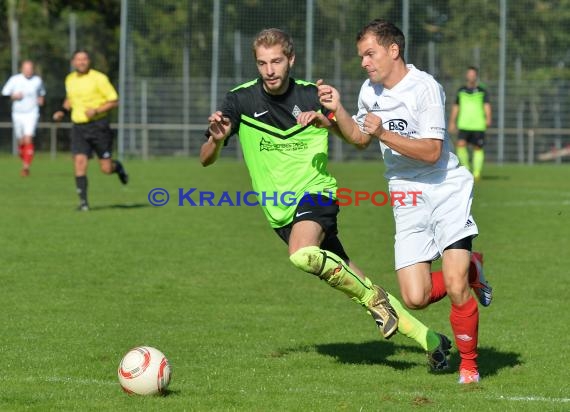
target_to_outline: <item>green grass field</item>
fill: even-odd
[[[176,205],[177,188],[215,191],[248,191],[251,185],[244,165],[227,160],[205,169],[194,159],[131,160],[125,163],[132,177],[128,186],[122,188],[116,176],[103,176],[92,162],[89,176],[91,212],[75,212],[77,202],[70,159],[63,155],[55,161],[40,156],[34,163],[31,178],[20,178],[17,159],[0,157],[0,242],[2,297],[0,352],[0,411],[347,411],[456,410],[545,411],[570,410],[568,301],[570,257],[570,184],[568,167],[544,166],[486,166],[486,178],[476,186],[473,212],[481,232],[474,246],[485,253],[486,272],[495,289],[495,303],[480,310],[480,385],[457,385],[457,352],[453,350],[452,372],[440,375],[427,374],[425,355],[415,343],[399,335],[388,341],[382,340],[371,318],[357,305],[322,282],[290,266],[285,246],[268,226],[259,207],[180,207]],[[352,259],[374,279],[399,296],[393,268],[393,223],[390,208],[368,204],[343,208],[339,221],[341,237]],[[115,372],[122,355],[131,347],[144,344],[160,348],[172,362],[173,374],[168,397],[132,397],[121,392]],[[330,164],[341,186],[356,190],[386,190],[381,162]],[[415,315],[437,330],[450,335],[448,299]],[[151,207],[146,196],[154,187],[165,187],[172,196],[168,206]]]

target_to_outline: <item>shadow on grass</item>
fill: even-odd
[[[146,203],[126,203],[124,204],[113,204],[109,205],[97,206],[90,207],[90,211],[97,211],[111,209],[137,209],[141,208],[150,207],[150,204]]]
[[[381,364],[397,370],[406,370],[418,366],[425,366],[425,362],[417,362],[397,360],[391,360],[390,357],[394,355],[401,357],[407,353],[425,353],[420,347],[397,344],[387,341],[369,341],[360,343],[336,343],[309,345],[281,350],[271,353],[270,357],[280,357],[295,353],[306,353],[315,352],[322,355],[333,357],[338,363],[372,365]],[[478,351],[479,357],[479,368],[481,375],[490,376],[497,374],[500,369],[517,367],[522,364],[521,353],[500,351],[492,347],[479,347]],[[438,372],[438,374],[452,374],[457,373],[459,365],[459,354],[454,346],[450,360],[450,367],[447,371]]]
[[[162,398],[163,397],[169,397],[176,396],[180,395],[181,391],[179,390],[172,390],[168,388],[161,393]]]
[[[492,347],[478,347],[478,361],[479,371],[482,376],[489,376],[496,375],[501,369],[508,368],[514,368],[522,365],[523,363],[520,359],[521,353],[501,351]],[[451,369],[454,370],[458,369],[460,358],[456,350],[453,350],[451,358]]]
[[[276,357],[285,356],[290,353],[311,352],[315,352],[319,354],[335,358],[338,363],[373,365],[379,364],[399,370],[406,370],[417,366],[417,362],[412,362],[397,360],[390,360],[389,357],[404,352],[412,352],[423,353],[423,349],[414,347],[398,345],[387,341],[371,341],[359,343],[339,343],[319,344],[288,349],[277,351],[271,354],[272,357]]]

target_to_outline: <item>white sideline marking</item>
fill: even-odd
[[[38,381],[62,383],[81,384],[114,386],[119,384],[116,382],[93,379],[89,379],[66,377],[55,376],[51,377],[28,377],[24,380],[29,382],[32,381]],[[496,397],[492,396],[487,396],[484,398],[491,400],[500,400],[524,402],[539,402],[562,403],[566,403],[570,402],[570,398],[554,398],[538,396],[505,396],[501,395]],[[420,395],[418,392],[398,392],[400,395],[405,396]],[[0,381],[17,380],[15,379],[11,379],[6,376],[0,376]],[[298,388],[293,392],[305,392]]]
[[[64,383],[76,384],[89,385],[119,385],[118,382],[107,381],[95,379],[74,378],[70,377],[62,377],[58,376],[46,377],[39,377],[41,376],[34,377],[30,376],[23,379],[24,381],[29,382],[36,382],[41,381],[45,382]],[[0,381],[20,381],[20,379],[13,378],[6,376],[0,376]]]
[[[537,200],[522,200],[518,201],[492,202],[477,202],[477,207],[516,207],[539,206],[566,206],[570,205],[570,200],[562,200],[558,201],[552,200],[543,200],[545,201]]]
[[[100,385],[118,385],[118,382],[105,381],[101,380],[93,379],[75,378],[69,377],[59,377],[55,376],[53,377],[38,377],[37,381],[38,380],[43,380],[47,382],[66,383],[77,384]],[[30,380],[34,380],[33,378],[29,378]]]
[[[501,395],[497,396],[486,396],[483,398],[490,400],[516,401],[519,402],[539,402],[562,403],[566,403],[570,402],[570,398],[554,398],[539,396],[529,395],[531,396],[508,396]],[[412,393],[402,392],[397,392],[401,395],[410,396],[421,396],[421,394],[416,392]]]
[[[523,401],[527,402],[534,401],[542,402],[565,403],[570,402],[570,398],[552,398],[532,396],[525,396],[527,397],[519,396],[500,396],[497,398],[501,400],[516,401]],[[493,399],[492,397],[488,399]]]

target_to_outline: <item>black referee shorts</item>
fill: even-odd
[[[109,124],[108,120],[105,118],[85,123],[77,124],[73,124],[71,131],[71,150],[73,155],[79,154],[83,154],[92,159],[94,151],[100,159],[108,159],[112,157],[113,142],[114,134]]]

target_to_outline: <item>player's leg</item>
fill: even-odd
[[[483,167],[484,163],[485,154],[484,149],[484,142],[485,132],[478,132],[474,135],[474,139],[472,143],[473,149],[473,157],[472,161],[473,165],[473,174],[475,181],[480,180]]]
[[[430,298],[432,286],[430,269],[431,265],[431,262],[420,262],[397,269],[397,275],[401,293],[404,302],[408,308],[415,309],[420,309],[424,308],[430,304]]]
[[[395,266],[403,300],[407,307],[414,309],[421,309],[445,296],[445,286],[442,275],[436,272],[431,274],[431,262],[440,256],[440,252],[433,238],[433,230],[429,218],[432,213],[432,207],[429,199],[431,190],[430,185],[417,184],[411,185],[407,184],[397,185],[391,184],[390,192],[403,192],[412,191],[421,193],[414,205],[408,204],[394,204],[393,211],[396,227],[396,233],[394,249],[395,253]]]
[[[426,351],[428,359],[428,365],[432,371],[440,371],[448,368],[448,358],[451,347],[451,342],[447,337],[432,330],[416,318],[407,310],[403,306],[397,298],[387,291],[390,303],[396,312],[399,318],[397,331],[403,335],[415,341]],[[350,259],[349,265],[354,272],[363,277],[363,273]]]
[[[304,271],[315,275],[326,282],[332,287],[341,291],[369,310],[385,338],[391,337],[397,330],[398,319],[394,310],[391,306],[386,292],[381,288],[375,285],[366,277],[353,271],[348,264],[348,259],[340,242],[329,241],[325,243],[325,247],[338,246],[334,251],[322,249],[321,245],[326,238],[337,237],[336,217],[338,213],[338,206],[333,202],[327,205],[317,203],[309,203],[300,201],[288,240],[290,259],[295,266]]]
[[[106,118],[93,123],[94,138],[93,139],[95,150],[99,158],[99,163],[101,171],[106,174],[117,173],[122,184],[128,184],[128,174],[120,161],[112,159],[113,141],[113,133]]]
[[[451,303],[450,321],[461,360],[459,368],[460,372],[460,383],[478,382],[479,378],[477,362],[478,326],[479,320],[478,303],[471,294],[468,279],[468,269],[470,261],[470,254],[468,249],[451,249],[444,250],[443,257],[443,269],[448,293]],[[456,247],[463,247],[459,242]]]
[[[86,138],[86,127],[89,125],[73,125],[71,132],[71,147],[74,164],[74,172],[76,189],[80,202],[78,208],[79,211],[89,211],[89,206],[87,193],[88,187],[87,170],[89,157],[91,156],[92,150]]]
[[[475,293],[481,305],[487,307],[492,303],[493,293],[493,289],[484,275],[483,262],[483,253],[473,251],[470,256],[470,261],[468,274],[469,284]],[[444,279],[442,271],[431,272],[432,288],[430,295],[430,304],[440,300],[447,295]]]
[[[74,168],[76,187],[77,193],[79,197],[80,203],[78,207],[79,211],[89,211],[89,206],[87,194],[88,184],[87,174],[88,160],[88,156],[85,154],[75,154],[73,158],[74,158]]]
[[[23,136],[21,140],[23,148],[22,149],[22,156],[23,168],[22,170],[24,175],[29,176],[29,171],[34,155],[34,151],[33,138],[31,134]]]
[[[398,302],[393,304],[400,317],[400,325],[398,331],[420,343],[427,352],[428,360],[428,364],[432,371],[440,371],[448,368],[448,357],[450,353],[451,346],[451,342],[447,337],[428,328],[410,315],[410,317],[402,316],[399,311]],[[430,262],[420,262],[396,270],[403,300],[408,308],[416,309],[420,309],[425,307],[431,303],[432,275],[430,272]]]
[[[407,337],[417,342],[428,354],[428,362],[431,369],[435,371],[442,370],[447,368],[447,355],[449,355],[450,343],[448,338],[430,329],[406,310],[397,298],[390,293],[386,291],[390,303],[396,312],[399,318],[397,331]],[[337,250],[339,246],[333,246],[337,241],[341,250],[343,248],[337,236],[333,238],[327,238],[320,247],[327,250]],[[367,279],[365,275],[355,263],[347,257],[344,261],[348,261],[350,269],[363,279]],[[338,256],[343,256],[339,252]],[[445,355],[442,358],[441,354]]]
[[[29,175],[29,168],[25,167],[26,147],[26,142],[24,142],[23,138],[25,134],[24,126],[25,124],[25,116],[19,113],[13,113],[12,116],[13,132],[17,142],[19,156],[22,162],[22,168],[20,174],[21,176],[25,177]]]
[[[492,288],[484,276],[483,263],[483,254],[479,252],[472,252],[470,257],[469,274],[469,283],[471,287],[476,294],[479,301],[483,306],[489,306],[492,301]],[[431,272],[432,288],[430,294],[429,302],[430,304],[438,301],[447,296],[443,273],[442,271]]]
[[[492,303],[493,293],[493,289],[484,276],[483,263],[483,253],[473,251],[471,255],[469,271],[469,283],[481,304],[486,307]]]
[[[471,166],[470,166],[468,149],[467,144],[467,132],[459,130],[456,145],[456,154],[459,160],[460,164],[470,170]]]
[[[325,236],[322,228],[317,222],[307,220],[293,224],[289,244],[290,260],[297,268],[317,276],[328,283],[332,287],[344,293],[357,302],[368,309],[374,318],[384,337],[389,338],[396,332],[398,321],[397,316],[390,305],[387,295],[384,290],[377,286],[373,285],[369,278],[358,276],[343,259],[333,252],[322,249],[317,245],[321,243],[319,238]]]
[[[33,138],[35,134],[36,129],[39,118],[39,114],[33,113],[35,114],[26,114],[24,118],[22,142],[23,144],[23,170],[27,176],[29,175],[29,171],[34,155],[34,149]]]
[[[473,191],[473,176],[461,168],[448,172],[446,180],[436,187],[430,199],[434,207],[433,212],[434,240],[442,252],[442,266],[447,292],[451,302],[450,321],[461,360],[460,365],[460,383],[467,383],[478,381],[477,356],[478,326],[479,317],[477,300],[471,294],[469,279],[469,268],[471,264],[471,248],[472,238],[478,235],[478,228],[470,213]]]

